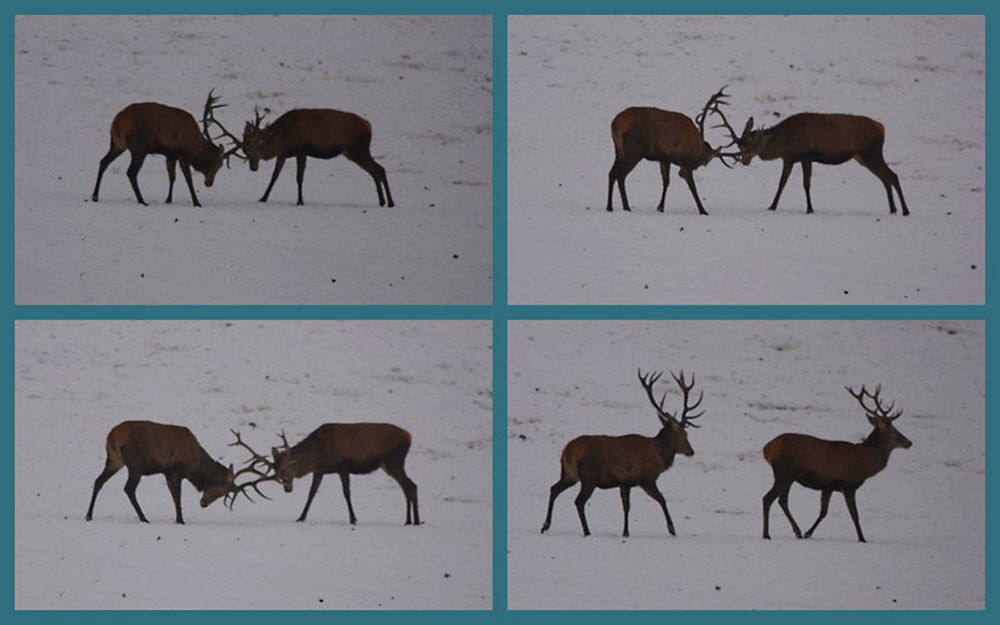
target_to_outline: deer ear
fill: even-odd
[[[753,125],[754,121],[753,117],[750,117],[747,121],[745,126],[743,130],[743,135],[745,135],[752,130]]]
[[[869,414],[865,414],[870,424],[876,427],[880,427],[880,421]]]

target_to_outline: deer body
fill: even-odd
[[[302,185],[307,157],[329,159],[343,155],[366,171],[374,179],[380,205],[394,206],[385,171],[371,156],[370,147],[372,136],[371,124],[363,118],[353,113],[329,109],[294,109],[286,113],[264,128],[260,128],[261,118],[258,114],[255,122],[246,122],[242,145],[252,171],[256,171],[260,160],[277,159],[270,183],[260,201],[266,202],[286,160],[290,158],[296,158],[298,196],[297,205],[303,205]]]
[[[864,116],[840,114],[800,113],[791,116],[771,128],[752,130],[753,118],[749,119],[741,137],[735,140],[740,150],[742,163],[747,166],[754,156],[767,160],[782,159],[783,167],[777,192],[768,210],[775,210],[794,163],[801,163],[807,203],[807,213],[813,213],[810,190],[812,163],[838,165],[853,159],[873,173],[885,185],[891,214],[896,212],[893,189],[898,193],[904,216],[909,214],[897,175],[886,164],[883,154],[885,128],[880,122]]]
[[[130,151],[131,161],[126,174],[139,204],[146,205],[138,186],[137,177],[147,155],[160,154],[165,156],[169,183],[169,188],[166,203],[171,203],[176,167],[178,162],[189,189],[194,206],[201,206],[194,189],[190,171],[192,167],[204,175],[206,188],[212,186],[216,175],[227,155],[223,146],[216,146],[209,137],[207,127],[211,105],[214,101],[210,93],[203,124],[204,132],[200,130],[193,116],[184,110],[152,102],[130,104],[116,115],[111,125],[109,150],[101,160],[91,200],[97,202],[102,178],[107,166],[126,150]]]
[[[276,480],[282,482],[285,492],[292,492],[295,479],[312,473],[312,482],[307,501],[298,521],[304,521],[324,475],[334,473],[339,474],[349,512],[349,520],[352,525],[357,522],[351,501],[349,480],[350,474],[367,474],[381,468],[400,484],[406,499],[406,524],[420,524],[417,500],[417,486],[407,475],[404,468],[406,456],[411,446],[411,436],[408,431],[395,425],[382,423],[354,423],[346,424],[333,423],[322,425],[296,445],[285,449],[272,448]]]
[[[766,444],[763,449],[764,458],[771,466],[774,476],[774,483],[763,499],[764,522],[763,537],[769,538],[769,509],[776,498],[788,519],[797,538],[810,538],[818,525],[827,514],[829,500],[833,492],[842,492],[860,542],[865,542],[856,507],[855,492],[863,483],[886,467],[890,453],[896,448],[908,448],[913,444],[890,423],[902,412],[889,416],[891,408],[883,410],[877,399],[879,391],[872,395],[864,395],[865,388],[854,397],[876,397],[876,407],[868,412],[868,417],[874,428],[862,443],[826,440],[803,434],[789,433],[780,435]],[[803,535],[791,514],[787,503],[790,486],[795,483],[821,492],[821,508],[819,516],[810,528]]]
[[[585,512],[585,505],[595,489],[619,488],[624,514],[623,536],[629,536],[628,521],[631,488],[638,486],[661,506],[670,535],[677,535],[664,498],[656,484],[658,477],[670,467],[677,452],[691,457],[694,453],[684,428],[688,426],[696,427],[689,421],[700,416],[687,414],[701,404],[701,396],[693,406],[687,403],[688,393],[695,383],[693,377],[690,385],[685,384],[683,375],[674,378],[681,387],[684,397],[684,412],[680,421],[663,410],[663,400],[658,407],[652,396],[652,387],[662,374],[644,377],[640,374],[640,379],[658,413],[662,427],[656,436],[648,437],[635,434],[621,436],[587,435],[573,439],[564,447],[560,459],[560,480],[551,486],[546,518],[540,531],[546,532],[551,524],[554,503],[559,494],[579,482],[582,488],[574,501],[585,537],[590,534]]]
[[[106,439],[107,458],[104,469],[95,481],[91,500],[86,516],[87,521],[91,520],[97,495],[104,483],[123,467],[128,468],[128,478],[124,490],[141,522],[148,522],[134,494],[143,475],[164,474],[175,505],[176,523],[184,524],[181,508],[181,480],[186,479],[202,493],[201,506],[206,507],[218,498],[226,495],[233,490],[234,475],[232,466],[226,467],[216,461],[202,448],[193,434],[186,427],[161,424],[149,421],[125,421],[112,428]]]

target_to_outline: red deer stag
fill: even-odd
[[[898,193],[904,217],[909,214],[898,177],[886,163],[883,154],[885,128],[880,122],[864,116],[841,114],[800,113],[791,116],[770,128],[753,129],[754,119],[750,117],[740,137],[725,123],[740,151],[740,159],[743,165],[749,165],[755,155],[764,160],[782,159],[783,167],[776,194],[768,210],[776,210],[783,189],[795,163],[801,163],[808,213],[814,213],[809,192],[813,162],[837,166],[853,158],[882,181],[887,194],[890,214],[897,213],[892,188]]]
[[[729,168],[723,157],[735,155],[721,153],[722,147],[714,149],[704,140],[704,123],[709,112],[720,112],[719,107],[725,103],[724,87],[711,97],[697,118],[698,127],[688,116],[681,113],[649,107],[631,107],[619,113],[612,121],[611,131],[615,149],[615,160],[609,172],[607,211],[613,211],[612,201],[613,189],[616,182],[621,196],[623,210],[630,211],[625,188],[625,178],[639,162],[644,159],[661,163],[662,191],[657,210],[663,213],[671,164],[678,165],[681,178],[685,180],[693,196],[700,214],[707,215],[699,197],[692,171],[707,164],[717,157]]]
[[[131,159],[127,175],[137,200],[141,205],[147,205],[138,186],[137,177],[147,155],[160,154],[165,155],[169,186],[166,203],[171,203],[176,167],[178,162],[190,192],[193,205],[200,207],[192,181],[190,167],[203,173],[206,187],[212,187],[216,175],[224,161],[239,148],[234,148],[227,153],[223,146],[214,144],[209,133],[209,122],[223,127],[214,117],[214,109],[222,107],[210,91],[204,110],[201,131],[192,115],[183,110],[151,102],[130,104],[116,115],[110,129],[110,148],[102,159],[91,199],[97,203],[102,177],[107,167],[126,150],[130,151]],[[223,128],[225,136],[232,136]]]
[[[404,466],[406,457],[411,445],[411,434],[406,430],[394,425],[382,423],[356,423],[346,424],[333,423],[322,425],[297,444],[290,447],[282,432],[283,447],[272,449],[273,463],[250,449],[254,457],[248,463],[260,462],[269,468],[255,483],[273,478],[282,483],[286,493],[293,492],[293,480],[311,473],[312,481],[306,504],[297,521],[303,522],[325,474],[337,473],[340,477],[349,513],[349,521],[353,526],[357,522],[350,496],[350,474],[367,474],[381,468],[401,486],[406,500],[406,525],[420,525],[417,498],[417,485],[407,476]]]
[[[542,534],[550,527],[554,501],[558,495],[579,481],[581,487],[575,503],[585,537],[590,534],[584,508],[595,488],[619,488],[624,516],[623,536],[629,536],[628,521],[631,488],[637,486],[658,503],[662,509],[670,535],[676,535],[664,498],[656,484],[658,476],[670,468],[677,453],[691,457],[694,453],[685,431],[685,427],[699,427],[691,422],[704,413],[688,414],[702,403],[703,391],[694,404],[688,404],[689,394],[695,383],[694,375],[688,385],[682,371],[679,377],[670,373],[682,391],[683,409],[679,420],[662,408],[666,398],[665,392],[658,405],[654,397],[653,388],[663,372],[645,376],[639,371],[639,379],[656,411],[662,427],[655,437],[647,437],[635,434],[620,436],[589,435],[575,438],[566,445],[561,454],[561,477],[551,488],[546,518],[541,530]]]
[[[160,424],[148,421],[125,421],[111,429],[106,440],[107,458],[103,472],[96,478],[86,520],[91,521],[98,492],[107,481],[124,466],[129,470],[124,490],[141,522],[149,523],[136,498],[136,490],[141,478],[147,475],[164,474],[175,506],[177,524],[184,524],[181,506],[181,482],[185,478],[202,493],[201,507],[206,507],[217,499],[233,492],[235,476],[232,465],[227,468],[213,459],[200,445],[195,436],[186,427]]]
[[[913,443],[896,429],[892,422],[902,414],[901,409],[892,414],[894,403],[887,408],[881,405],[879,385],[872,394],[863,387],[857,394],[848,386],[847,391],[857,399],[874,429],[862,443],[825,440],[802,434],[788,433],[779,435],[764,446],[763,452],[774,473],[774,484],[763,498],[763,538],[770,539],[768,526],[770,506],[776,498],[788,519],[797,538],[810,538],[821,520],[826,516],[831,495],[835,491],[842,492],[860,542],[866,542],[859,522],[854,493],[863,483],[886,466],[891,451],[896,448],[908,449]],[[803,535],[788,509],[788,494],[792,484],[796,482],[808,488],[821,491],[820,512],[815,522]],[[875,406],[867,406],[864,398],[870,398]]]
[[[246,122],[241,146],[248,161],[251,171],[256,171],[260,160],[277,159],[269,185],[259,201],[266,202],[287,158],[295,157],[297,166],[298,205],[303,205],[302,186],[307,157],[330,159],[342,154],[367,172],[375,182],[380,206],[394,206],[385,171],[371,156],[370,147],[372,136],[371,124],[363,118],[352,113],[328,109],[297,109],[289,111],[264,128],[260,126],[263,117],[255,110],[255,120]]]

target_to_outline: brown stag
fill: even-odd
[[[107,167],[126,150],[130,151],[131,159],[127,175],[137,200],[141,205],[146,205],[138,186],[137,177],[147,155],[160,154],[165,155],[169,186],[166,203],[171,203],[176,167],[178,162],[190,192],[193,205],[200,206],[191,177],[191,167],[204,174],[205,187],[211,187],[217,173],[224,161],[239,148],[234,148],[227,153],[223,146],[214,144],[209,132],[209,124],[214,123],[222,128],[221,124],[214,118],[214,109],[222,108],[210,91],[204,110],[201,131],[192,115],[183,110],[151,102],[131,104],[117,114],[111,125],[109,150],[102,159],[91,199],[97,203],[102,177]],[[231,135],[223,128],[226,137]]]
[[[763,452],[774,473],[774,484],[763,498],[763,538],[770,539],[768,526],[770,506],[776,498],[788,519],[797,538],[810,538],[821,520],[826,516],[831,495],[835,491],[842,492],[860,542],[866,542],[859,522],[855,498],[856,491],[866,480],[881,471],[886,465],[891,451],[896,448],[908,449],[913,443],[896,429],[893,423],[902,413],[901,408],[892,414],[894,403],[886,408],[881,405],[879,385],[872,394],[864,386],[857,394],[848,386],[847,391],[857,399],[874,429],[862,443],[825,440],[802,434],[786,433],[775,438],[764,446]],[[788,494],[792,484],[796,483],[821,492],[820,513],[813,525],[803,535],[788,509]],[[875,404],[870,407],[864,402],[867,397]]]
[[[880,122],[864,116],[840,114],[801,113],[790,116],[773,127],[753,129],[753,117],[748,120],[740,137],[725,123],[740,151],[740,161],[748,166],[754,156],[767,160],[782,159],[783,167],[777,191],[768,210],[776,210],[783,189],[795,163],[801,163],[808,213],[813,213],[810,191],[812,163],[835,165],[854,159],[880,179],[885,188],[891,214],[897,213],[892,190],[898,193],[904,217],[909,214],[898,177],[886,163],[883,154],[885,128]]]
[[[689,117],[681,113],[650,107],[631,107],[619,113],[612,121],[611,131],[615,149],[615,160],[609,172],[607,211],[613,211],[612,200],[614,184],[618,184],[623,210],[630,211],[625,188],[625,178],[642,159],[659,162],[662,180],[662,193],[657,209],[663,213],[671,164],[678,165],[681,178],[685,180],[693,196],[700,214],[707,215],[699,197],[693,176],[693,170],[706,165],[717,157],[729,168],[723,157],[735,155],[720,152],[725,146],[713,149],[704,139],[704,123],[709,112],[720,112],[719,105],[726,105],[724,87],[711,96],[697,119],[697,128]]]
[[[420,525],[417,498],[417,485],[407,476],[404,465],[412,440],[409,431],[394,425],[382,423],[323,424],[297,444],[291,447],[282,432],[283,447],[272,449],[273,463],[247,447],[254,456],[247,462],[264,464],[267,469],[254,484],[272,478],[282,483],[286,493],[293,492],[293,480],[311,473],[312,481],[306,504],[297,521],[305,521],[309,509],[325,474],[337,473],[340,477],[349,513],[349,521],[353,526],[357,521],[350,497],[350,474],[370,474],[380,467],[401,486],[406,500],[406,525]]]
[[[694,404],[688,404],[689,394],[695,383],[694,374],[687,384],[682,371],[679,377],[670,373],[682,392],[683,408],[679,419],[664,410],[665,392],[658,405],[654,397],[653,387],[663,373],[643,375],[639,370],[639,379],[656,411],[662,427],[655,437],[647,437],[636,434],[621,436],[588,435],[575,438],[566,445],[561,454],[561,477],[551,488],[546,518],[541,530],[542,534],[550,527],[554,501],[558,495],[579,481],[581,487],[575,503],[585,537],[590,534],[584,508],[595,488],[619,488],[624,516],[623,536],[629,536],[628,521],[631,487],[638,486],[659,504],[663,512],[670,535],[677,535],[664,498],[656,484],[658,477],[672,465],[676,453],[692,457],[694,452],[688,440],[685,427],[699,427],[691,422],[705,413],[689,414],[702,403],[703,391]]]
[[[246,122],[241,146],[248,161],[251,171],[257,171],[259,161],[276,158],[275,167],[268,187],[259,201],[266,202],[287,158],[295,157],[297,166],[298,205],[303,205],[302,186],[307,157],[330,159],[342,154],[367,172],[375,182],[380,206],[385,206],[387,197],[389,207],[395,206],[384,170],[371,156],[372,127],[368,121],[353,113],[327,109],[294,109],[284,114],[264,128],[260,126],[263,117],[255,109],[255,120]]]
[[[181,482],[185,478],[202,493],[201,507],[206,507],[220,497],[227,496],[237,488],[234,483],[235,476],[232,465],[227,468],[213,459],[200,445],[195,436],[185,427],[145,421],[125,421],[112,428],[106,439],[107,456],[104,471],[96,478],[86,520],[91,521],[98,492],[107,481],[124,466],[129,470],[124,490],[141,522],[148,522],[136,498],[136,490],[141,478],[147,475],[164,474],[175,506],[177,523],[184,524],[181,506]]]

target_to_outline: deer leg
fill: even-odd
[[[821,506],[819,516],[810,528],[805,532],[804,537],[810,539],[814,531],[819,524],[821,520],[823,520],[827,514],[829,502],[833,491],[831,490],[823,490],[821,493]]]
[[[394,460],[385,466],[386,472],[395,479],[402,489],[407,503],[406,520],[404,525],[421,525],[420,521],[417,502],[417,485],[406,475],[402,460],[398,461]],[[411,508],[412,510],[412,521],[411,518]]]
[[[264,194],[259,200],[261,202],[266,202],[277,179],[283,167],[286,157],[280,156],[276,158],[274,171],[268,186]]]
[[[779,494],[778,499],[779,504],[789,521],[791,525],[796,538],[802,539],[802,534],[800,529],[792,516],[792,515],[788,506],[788,497],[791,486],[790,482],[787,487]]]
[[[166,159],[166,166],[168,177],[168,195],[165,201],[168,204],[172,203],[172,192],[176,175],[176,158],[167,156]]]
[[[866,542],[859,521],[855,498],[856,489],[846,489],[843,491],[846,504],[856,529],[859,541],[863,543]]]
[[[138,202],[144,206],[148,206],[144,200],[138,187],[137,178],[138,173],[141,168],[146,157],[146,153],[136,152],[131,152],[131,161],[127,171],[127,175]]]
[[[615,183],[617,179],[617,173],[619,161],[616,155],[616,158],[608,174],[608,188],[606,209],[609,213],[613,211],[613,206],[612,202],[613,198],[613,191]]]
[[[581,483],[581,489],[576,498],[575,499],[575,503],[580,520],[584,536],[589,536],[590,532],[585,513],[585,505],[587,501],[593,493],[595,486],[592,484]]]
[[[100,162],[98,175],[95,184],[91,199],[92,201],[97,202],[98,200],[99,189],[103,175],[106,169],[125,149],[117,149],[113,142],[112,143],[109,150]]]
[[[351,525],[355,525],[357,520],[354,513],[350,495],[349,473],[346,470],[339,473],[341,479],[345,500],[346,500],[349,512],[349,521]]]
[[[197,207],[201,207],[201,205],[197,198],[193,184],[191,173],[190,166],[186,161],[180,161],[180,168],[190,192],[193,206]]]
[[[807,214],[814,213],[811,201],[810,187],[811,183],[812,161],[805,160],[801,161],[801,165],[803,176],[803,182],[807,203]]]
[[[182,477],[178,474],[169,472],[166,476],[167,485],[175,506],[175,520],[177,524],[184,524],[181,506],[181,483]]]
[[[92,516],[95,503],[98,493],[106,482],[121,468],[121,465],[115,465],[109,456],[101,474],[96,478],[90,504],[85,518],[88,521],[92,520]]]
[[[670,162],[663,162],[660,164],[662,183],[662,191],[660,201],[657,207],[657,210],[662,213],[665,207],[665,196],[669,184],[670,166]]]
[[[385,199],[382,187],[385,186],[385,195],[388,196],[388,207],[394,206],[389,188],[384,168],[377,163],[371,156],[369,146],[365,145],[361,145],[350,149],[344,153],[346,157],[350,160],[358,165],[368,173],[374,180],[380,206],[385,206]]]
[[[298,155],[296,158],[296,162],[297,168],[296,177],[298,193],[297,205],[304,205],[302,193],[302,187],[307,156],[303,155]]]
[[[629,537],[629,531],[628,527],[630,507],[630,493],[631,487],[625,486],[620,487],[620,492],[623,508],[624,522],[623,537]]]
[[[779,479],[776,474],[774,483],[769,491],[763,496],[763,539],[770,539],[769,528],[769,513],[773,501],[783,495],[787,504],[787,495],[792,483],[791,481]],[[785,507],[789,519],[797,536],[800,537],[797,526]]]
[[[136,498],[136,490],[141,478],[141,474],[130,469],[127,481],[124,488],[125,493],[136,511],[141,522],[148,523],[148,521],[142,511]]]
[[[696,203],[700,215],[708,215],[703,206],[700,199],[693,176],[693,172],[687,167],[681,166],[679,170],[679,174],[687,183]]]
[[[569,480],[562,476],[559,481],[552,485],[550,489],[550,495],[547,510],[546,518],[541,529],[541,533],[545,532],[549,529],[551,522],[554,502],[557,496],[577,482],[573,480]]]
[[[623,157],[615,162],[618,167],[616,174],[616,179],[624,211],[630,211],[630,209],[625,188],[625,179],[638,163],[640,159],[636,158],[631,158],[627,159]]]
[[[902,213],[905,217],[909,214],[897,175],[888,167],[880,151],[861,155],[858,158],[859,163],[878,177],[883,184],[886,190],[890,210],[890,214],[895,214],[896,208],[892,192],[894,187],[899,195],[902,208]]]
[[[768,210],[776,210],[781,194],[791,172],[794,162],[785,158],[783,161],[783,167],[776,194],[771,204],[768,208]]]
[[[639,484],[646,494],[659,504],[664,514],[668,531],[671,536],[676,536],[676,534],[674,526],[666,505],[665,499],[655,483],[655,482],[643,485]]]
[[[318,472],[314,472],[310,489],[305,506],[300,516],[297,520],[299,522],[304,522],[312,502],[317,492],[323,477],[323,474]],[[349,510],[350,508],[350,501],[349,503]]]

